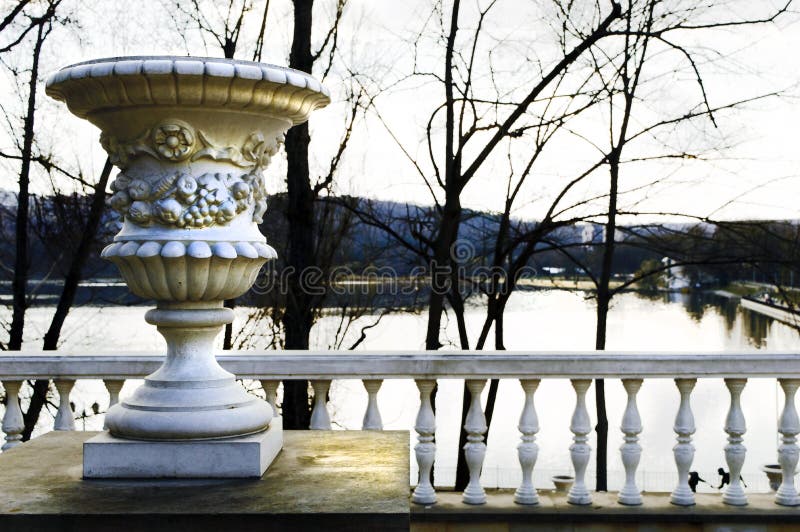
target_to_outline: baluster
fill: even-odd
[[[6,395],[6,409],[2,421],[2,429],[5,434],[6,443],[2,446],[1,450],[5,451],[21,444],[22,434],[24,427],[24,422],[22,412],[19,403],[19,392],[22,382],[8,380],[3,382]]]
[[[589,505],[592,500],[585,483],[585,474],[590,458],[591,448],[588,444],[588,435],[591,430],[590,420],[585,400],[587,392],[591,384],[591,379],[572,379],[571,383],[576,393],[576,406],[571,421],[570,429],[574,435],[574,442],[570,447],[571,458],[575,472],[575,480],[568,494],[567,500],[570,504],[579,505]]]
[[[331,430],[331,425],[330,417],[327,409],[327,396],[331,382],[330,380],[315,380],[311,382],[314,392],[314,403],[310,423],[310,429],[315,430]]]
[[[471,401],[464,428],[467,433],[467,442],[464,447],[465,457],[468,466],[470,477],[469,482],[463,493],[462,499],[465,504],[484,504],[486,500],[485,492],[480,483],[480,477],[486,452],[486,445],[484,441],[484,436],[488,429],[481,403],[481,393],[486,384],[486,380],[467,380],[466,384],[470,393]]]
[[[728,435],[728,444],[725,448],[725,456],[730,474],[730,482],[723,494],[723,502],[730,505],[742,506],[747,504],[747,499],[741,482],[740,477],[746,454],[746,448],[742,443],[744,434],[746,430],[746,425],[740,402],[741,394],[747,382],[747,379],[725,379],[725,383],[730,393],[731,400],[729,410],[726,419],[725,430]]]
[[[365,380],[362,381],[368,395],[368,402],[366,411],[363,419],[362,430],[383,430],[383,425],[377,401],[377,396],[378,392],[381,387],[383,380]]]
[[[778,379],[785,397],[784,407],[779,422],[779,431],[782,437],[782,442],[778,451],[778,461],[781,466],[782,474],[782,482],[775,496],[775,502],[780,505],[789,506],[795,506],[800,505],[800,500],[794,481],[800,450],[797,444],[797,436],[800,431],[800,421],[795,405],[795,395],[800,383],[800,379]]]
[[[642,427],[641,420],[636,401],[637,394],[642,385],[642,379],[622,379],[622,383],[627,393],[627,403],[620,428],[624,435],[624,442],[620,448],[622,461],[625,469],[626,479],[625,484],[618,496],[618,502],[625,505],[642,505],[641,493],[636,484],[635,475],[641,456],[642,449],[638,442]]]
[[[277,391],[280,381],[274,380],[259,380],[265,393],[267,403],[272,407],[274,416],[277,417],[280,415],[277,406]]]
[[[532,474],[538,455],[538,446],[535,442],[536,434],[539,430],[539,425],[534,403],[534,395],[541,380],[536,379],[527,380],[521,379],[520,383],[525,393],[525,403],[520,418],[518,429],[521,433],[521,441],[517,448],[519,460],[522,472],[522,482],[515,492],[514,499],[517,504],[534,505],[539,503],[538,495],[532,481]]]
[[[59,395],[59,403],[57,412],[54,423],[54,430],[65,431],[70,431],[75,430],[74,415],[70,402],[69,397],[74,384],[74,380],[57,379],[54,382]]]
[[[115,405],[119,402],[119,393],[120,393],[125,381],[123,380],[102,380],[108,392],[110,397],[109,402],[109,409]],[[107,431],[107,427],[104,421],[103,429]]]
[[[682,506],[690,506],[695,504],[694,494],[688,483],[690,469],[694,458],[695,448],[692,443],[692,436],[696,430],[695,423],[691,407],[691,393],[696,384],[696,379],[674,379],[680,394],[680,404],[673,429],[677,436],[677,444],[672,448],[678,472],[678,483],[671,495],[670,503]]]
[[[109,408],[115,405],[119,402],[119,395],[124,384],[125,380],[103,380],[104,384],[108,392],[110,397],[109,404]]]
[[[430,480],[431,472],[434,463],[436,446],[434,442],[436,428],[435,423],[435,416],[431,403],[431,393],[436,384],[435,380],[420,380],[415,381],[419,391],[420,399],[420,406],[414,428],[418,435],[418,442],[415,446],[415,453],[419,471],[418,482],[412,496],[412,502],[419,504],[434,504],[436,500],[435,490]]]

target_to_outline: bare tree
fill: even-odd
[[[288,235],[282,279],[285,284],[286,299],[275,303],[286,307],[258,311],[250,317],[254,321],[268,320],[272,328],[274,345],[287,349],[308,349],[311,327],[317,318],[325,296],[325,286],[320,282],[331,263],[332,245],[351,224],[341,211],[334,213],[320,203],[320,199],[329,194],[362,106],[363,91],[354,83],[344,99],[349,109],[340,143],[326,170],[318,177],[313,177],[309,162],[309,146],[311,139],[307,122],[294,127],[287,133],[284,146],[287,156],[287,198],[284,213]],[[293,0],[293,35],[289,61],[289,67],[310,73],[320,69],[323,81],[334,68],[347,0],[334,0],[332,19],[325,29],[317,47],[313,47],[314,0]],[[254,2],[231,0],[224,10],[213,14],[203,12],[208,8],[194,0],[189,2],[177,1],[185,25],[186,21],[221,48],[225,57],[234,57],[239,48],[248,13],[254,10]],[[285,381],[284,387],[283,420],[286,428],[307,428],[310,420],[308,382]],[[263,4],[253,55],[254,60],[260,59],[263,48],[269,2]],[[237,336],[240,343],[247,340],[247,336],[234,335],[230,327],[226,329],[225,346],[230,347]]]
[[[32,14],[25,11],[28,2],[20,2],[0,25],[4,30],[15,17],[23,16],[29,21],[28,25],[13,42],[14,46],[21,45],[26,34],[36,32],[31,54],[31,64],[27,87],[27,103],[23,121],[22,140],[17,142],[19,153],[7,152],[0,153],[0,157],[19,163],[20,169],[15,223],[16,247],[12,287],[13,305],[12,319],[9,329],[8,349],[20,350],[25,326],[25,312],[31,296],[29,285],[31,230],[39,231],[48,223],[38,216],[39,224],[31,229],[29,222],[32,207],[37,208],[41,205],[31,205],[30,182],[34,164],[49,173],[55,173],[82,186],[90,185],[82,176],[72,174],[58,163],[52,155],[41,153],[36,144],[35,129],[40,63],[43,47],[55,24],[66,24],[70,20],[59,14],[60,1],[51,0],[43,6],[35,6],[45,10]],[[93,249],[103,213],[105,190],[111,167],[107,161],[100,177],[93,186],[94,194],[76,247],[71,250],[70,260],[64,279],[57,306],[44,340],[44,350],[56,350],[64,322],[74,302],[78,285],[82,277],[84,267]],[[42,407],[46,404],[50,383],[45,380],[32,382],[32,393],[28,407],[24,414],[25,427],[23,433],[23,440],[29,439],[38,419]],[[60,226],[66,226],[83,214],[58,210],[63,215],[55,222]],[[56,189],[55,181],[51,179],[54,195],[52,201],[56,207],[61,205]],[[10,110],[4,109],[8,122]],[[82,202],[77,202],[79,211]],[[9,50],[7,45],[2,52]]]
[[[16,236],[16,253],[12,286],[13,310],[7,346],[9,350],[21,350],[27,303],[26,298],[29,264],[28,250],[29,244],[28,216],[29,212],[31,166],[33,158],[34,130],[39,78],[39,65],[43,46],[53,27],[61,0],[51,0],[41,15],[31,19],[35,24],[32,29],[35,35],[31,56],[31,63],[28,84],[27,104],[23,120],[23,134],[19,146],[20,169],[18,182],[17,211],[15,228]]]
[[[173,0],[175,8],[173,12],[173,21],[179,34],[186,38],[186,30],[196,30],[207,48],[209,39],[221,51],[224,58],[232,59],[238,54],[246,53],[250,48],[250,42],[254,43],[250,56],[254,62],[261,60],[270,4],[270,0],[229,0],[223,3],[218,2],[202,3],[198,0]],[[256,17],[249,17],[249,13],[258,13],[258,30],[254,37],[243,32],[250,19]]]
[[[4,15],[0,23],[0,35],[4,40],[0,47],[0,54],[4,54],[12,50],[23,42],[30,32],[37,31],[41,24],[42,14],[36,12],[39,8],[36,3],[29,0],[20,0],[10,4],[10,8]],[[45,9],[49,9],[48,5]]]
[[[426,70],[414,63],[414,70],[407,78],[431,79],[442,88],[443,101],[434,107],[426,127],[426,146],[429,160],[424,163],[412,157],[413,150],[398,144],[430,192],[434,205],[434,224],[410,221],[412,239],[393,229],[391,225],[368,213],[361,215],[367,221],[385,229],[403,245],[426,259],[431,283],[425,349],[439,349],[442,345],[441,336],[442,320],[446,301],[455,315],[461,349],[469,348],[461,289],[463,282],[459,277],[459,259],[453,253],[464,217],[461,199],[465,187],[489,166],[498,153],[514,139],[522,137],[528,130],[538,130],[541,149],[548,135],[543,113],[531,112],[531,107],[543,100],[550,101],[565,94],[552,94],[571,67],[597,42],[608,34],[613,22],[620,17],[621,7],[612,1],[607,9],[596,6],[581,31],[574,26],[562,34],[562,54],[550,63],[530,65],[537,75],[523,90],[509,92],[507,88],[494,87],[494,94],[482,94],[477,80],[483,77],[493,78],[491,53],[488,58],[479,54],[482,49],[481,40],[489,39],[485,24],[499,2],[492,1],[475,8],[469,29],[462,29],[462,6],[459,0],[450,3],[438,1],[414,44],[415,59],[430,24],[435,26],[431,32],[444,49],[440,71]],[[510,185],[509,194],[504,210],[508,212],[500,232],[507,233],[513,199],[521,188],[524,177],[516,186]],[[465,466],[461,466],[462,475],[457,475],[456,490],[466,485]],[[503,262],[507,256],[496,252],[494,260]],[[497,319],[494,300],[492,304],[493,322]],[[442,130],[443,141],[434,133]]]
[[[652,137],[658,128],[669,129],[680,122],[713,117],[715,110],[708,100],[695,56],[671,34],[686,30],[701,30],[771,21],[786,10],[786,5],[762,18],[729,21],[718,16],[713,24],[702,22],[713,6],[686,6],[662,2],[610,3],[610,13],[604,17],[596,10],[595,24],[586,28],[585,5],[571,2],[554,2],[556,17],[560,24],[559,45],[564,54],[551,65],[539,66],[541,74],[525,97],[512,101],[507,91],[487,96],[476,91],[475,65],[492,65],[491,59],[476,60],[479,38],[486,39],[486,19],[499,2],[487,2],[477,8],[467,30],[461,29],[462,15],[461,2],[437,2],[425,24],[438,25],[431,32],[444,49],[442,72],[415,67],[409,78],[431,79],[443,88],[443,101],[433,111],[426,127],[428,162],[413,157],[414,150],[402,145],[387,123],[387,128],[430,192],[434,204],[433,219],[426,212],[425,219],[407,219],[408,231],[398,231],[395,220],[381,219],[376,213],[361,212],[361,218],[392,235],[398,243],[427,260],[432,283],[426,344],[428,350],[440,347],[441,318],[447,301],[457,318],[460,347],[469,348],[460,289],[461,280],[454,276],[459,261],[451,255],[465,214],[460,203],[463,190],[499,149],[515,138],[526,137],[532,153],[521,174],[512,169],[506,199],[499,222],[492,262],[494,272],[487,284],[487,316],[476,345],[482,349],[494,324],[496,348],[504,348],[502,319],[504,306],[516,283],[516,276],[538,250],[555,249],[570,250],[551,238],[552,232],[582,220],[603,219],[612,238],[615,231],[621,165],[662,158],[689,159],[697,155],[677,152],[621,160],[623,148],[629,141]],[[564,91],[562,85],[567,73],[584,72],[591,96],[590,106],[604,101],[613,111],[611,149],[600,149],[598,160],[577,176],[568,179],[541,223],[514,226],[510,214],[519,190],[554,124],[561,125],[570,113],[547,116],[530,107],[538,102],[588,96],[579,90]],[[638,78],[650,39],[685,59],[689,72],[696,74],[701,96],[700,105],[633,133],[628,131],[628,119],[617,120],[617,114],[630,117]],[[606,167],[614,175],[611,189],[564,206],[561,201],[578,183],[598,175]],[[610,289],[600,289],[598,322],[605,323]],[[606,273],[597,278],[611,275],[613,247],[604,259]],[[462,467],[456,483],[457,490],[466,484],[466,467]],[[605,343],[605,326],[598,327],[598,348]],[[415,58],[427,30],[426,25],[414,45]],[[607,433],[604,411],[600,411],[599,431]],[[627,110],[620,113],[618,101],[628,99]],[[650,77],[661,82],[668,73],[659,72]],[[491,416],[493,394],[490,389],[487,418]],[[606,452],[604,447],[598,455],[604,465]],[[570,210],[577,206],[592,207],[587,211]],[[612,205],[604,210],[598,206],[604,201]],[[589,134],[576,132],[576,137],[585,139]],[[603,385],[599,382],[598,395],[603,396]],[[385,122],[376,105],[376,115]],[[599,488],[604,489],[604,481],[598,481]]]
[[[553,98],[545,92],[557,85],[572,65],[592,46],[607,34],[612,24],[621,14],[620,6],[612,1],[606,15],[602,15],[600,6],[595,11],[596,18],[582,32],[563,34],[563,54],[549,65],[532,65],[539,74],[521,94],[509,94],[507,89],[494,87],[495,94],[478,94],[476,78],[491,76],[492,58],[479,57],[481,39],[488,39],[485,23],[498,1],[487,2],[485,7],[477,7],[469,31],[460,27],[462,12],[461,2],[456,0],[451,3],[437,2],[414,46],[415,57],[429,25],[440,24],[431,30],[437,41],[444,43],[442,73],[415,67],[409,78],[433,79],[443,90],[443,102],[434,107],[426,128],[426,144],[429,160],[425,163],[414,158],[410,149],[398,144],[430,191],[436,217],[435,224],[424,227],[426,232],[413,233],[419,244],[403,243],[427,256],[432,286],[425,345],[428,350],[441,348],[440,332],[445,300],[450,303],[459,326],[459,343],[462,348],[469,348],[469,342],[463,318],[463,302],[457,289],[457,264],[452,254],[464,213],[461,203],[462,191],[487,166],[487,162],[512,139],[520,137],[529,129],[537,129],[543,124],[536,112],[533,121],[528,120],[531,107],[544,99]],[[434,132],[442,127],[442,146]],[[489,71],[482,70],[482,65],[489,64]]]
[[[287,132],[285,143],[287,158],[287,205],[285,213],[288,223],[288,269],[286,279],[287,298],[285,312],[282,317],[286,349],[309,349],[309,337],[314,320],[315,310],[320,305],[320,296],[309,289],[309,281],[314,284],[309,274],[314,266],[320,267],[322,257],[318,253],[318,227],[315,222],[314,207],[322,192],[327,191],[333,182],[343,153],[348,143],[360,101],[359,94],[352,93],[352,113],[336,155],[332,159],[328,172],[315,182],[312,178],[309,162],[309,146],[311,141],[308,122],[295,126]],[[293,38],[289,60],[289,67],[311,73],[318,61],[323,69],[323,79],[331,69],[338,45],[340,26],[347,0],[336,0],[336,12],[317,49],[312,49],[313,0],[293,0],[294,12]],[[285,381],[283,412],[285,428],[307,428],[310,422],[308,383],[304,381]]]
[[[75,247],[71,255],[55,311],[43,340],[43,350],[57,350],[64,323],[74,303],[79,283],[84,277],[85,266],[97,243],[97,238],[105,208],[106,190],[112,167],[111,161],[107,159],[99,177],[94,186],[90,204]],[[42,407],[46,405],[49,382],[40,380],[34,383],[29,405],[23,416],[25,425],[22,435],[24,441],[29,440],[40,415]],[[68,224],[68,219],[77,217],[73,212],[65,216],[57,216],[56,223],[62,227]],[[64,246],[66,241],[62,238],[57,245]],[[56,204],[60,204],[58,197],[53,197]]]
[[[598,46],[590,50],[596,71],[607,91],[608,140],[605,148],[595,145],[601,155],[603,166],[608,168],[607,208],[604,217],[604,234],[600,264],[595,270],[585,263],[583,267],[595,285],[596,317],[595,350],[604,350],[606,345],[608,313],[613,296],[641,278],[630,279],[612,290],[611,281],[617,244],[618,215],[636,215],[636,209],[619,207],[621,193],[620,182],[623,167],[657,159],[688,161],[700,159],[705,139],[695,143],[692,150],[671,150],[669,141],[662,142],[656,153],[623,156],[634,142],[645,137],[656,138],[664,129],[672,131],[685,124],[706,119],[716,128],[715,114],[737,108],[747,102],[773,94],[759,94],[747,99],[714,106],[710,103],[700,66],[700,52],[682,43],[676,35],[687,30],[705,31],[728,27],[771,23],[787,12],[790,2],[778,8],[766,8],[766,14],[746,19],[728,20],[727,7],[713,2],[704,6],[684,6],[679,3],[663,2],[652,0],[629,0],[623,8],[623,26],[609,33],[622,39],[619,48]],[[683,68],[693,76],[697,89],[697,99],[687,108],[674,110],[674,114],[637,131],[632,126],[635,106],[648,97],[641,95],[644,86],[660,83],[669,75],[657,62],[662,53],[674,53],[684,60]],[[598,448],[596,458],[596,490],[607,490],[607,445],[608,423],[605,405],[604,381],[597,378],[595,389],[597,416]],[[658,268],[641,273],[647,276],[658,273]],[[684,258],[685,263],[700,260],[696,258]],[[725,58],[716,58],[705,62],[721,61]],[[678,211],[674,215],[686,215]]]

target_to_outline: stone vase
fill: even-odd
[[[773,492],[777,491],[782,481],[783,477],[781,468],[779,464],[770,464],[766,465],[763,465],[761,469],[765,473],[768,478],[770,488]]]
[[[564,493],[568,492],[570,488],[574,482],[574,477],[569,475],[558,475],[550,477],[555,487],[555,491]]]
[[[216,361],[212,344],[224,325],[233,321],[233,311],[223,307],[223,301],[242,295],[251,287],[262,265],[277,255],[257,228],[266,210],[266,192],[263,172],[291,126],[306,121],[311,112],[330,103],[328,93],[313,77],[298,71],[252,62],[190,57],[126,57],[90,61],[63,68],[47,80],[46,94],[66,103],[72,113],[95,124],[101,131],[100,142],[119,171],[111,186],[110,206],[122,219],[122,229],[101,255],[116,265],[133,294],[157,302],[145,317],[167,339],[166,361],[131,396],[109,410],[106,424],[113,437],[136,440],[187,441],[238,437],[266,430],[273,416],[270,405],[250,395]]]
[[[766,464],[761,467],[761,469],[766,475],[768,479],[770,488],[773,492],[777,492],[783,480],[783,473],[780,464]]]

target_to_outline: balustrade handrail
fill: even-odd
[[[691,353],[683,352],[572,351],[380,351],[365,353],[342,351],[240,351],[233,353],[220,353],[217,358],[222,366],[241,378],[265,379],[302,378],[308,379],[421,378],[455,379],[466,378],[697,378],[800,378],[800,353],[765,351]],[[103,378],[141,378],[153,372],[163,361],[164,355],[153,352],[112,352],[82,353],[43,351],[0,353],[0,380],[48,378],[82,379]]]

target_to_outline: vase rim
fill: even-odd
[[[289,67],[263,62],[232,58],[227,58],[208,56],[158,54],[159,55],[143,55],[115,56],[101,57],[82,61],[62,67],[61,69],[88,64],[134,60],[193,60],[207,62],[240,63],[253,65],[267,66],[284,70],[289,70],[301,73],[307,75],[307,73]]]
[[[124,107],[132,104],[145,105],[181,104],[193,95],[184,91],[218,91],[223,97],[210,107],[246,106],[255,111],[262,106],[266,112],[275,105],[252,103],[258,100],[256,92],[266,90],[271,87],[284,92],[284,97],[293,100],[299,109],[287,109],[294,124],[306,121],[311,110],[326,106],[330,101],[330,93],[321,83],[308,73],[282,66],[243,60],[207,57],[162,55],[144,56],[135,55],[93,59],[65,66],[49,76],[46,83],[46,93],[55,99],[67,102],[73,112],[82,118],[93,111],[110,107]],[[178,86],[178,78],[190,83],[189,88]],[[147,87],[140,88],[135,79],[145,79]],[[153,80],[167,80],[167,85],[153,85]],[[237,98],[229,93],[233,90],[237,91]],[[194,88],[198,83],[207,87]],[[118,89],[119,83],[123,83],[123,89]],[[204,101],[201,105],[209,105]]]
[[[248,60],[201,56],[146,55],[133,55],[129,56],[114,56],[98,58],[82,61],[64,66],[58,69],[56,73],[76,67],[106,63],[116,63],[128,61],[179,61],[211,63],[219,63],[235,65],[245,65],[261,67],[266,67],[296,74],[306,78],[314,78],[309,74],[300,70],[271,63],[260,62]]]

